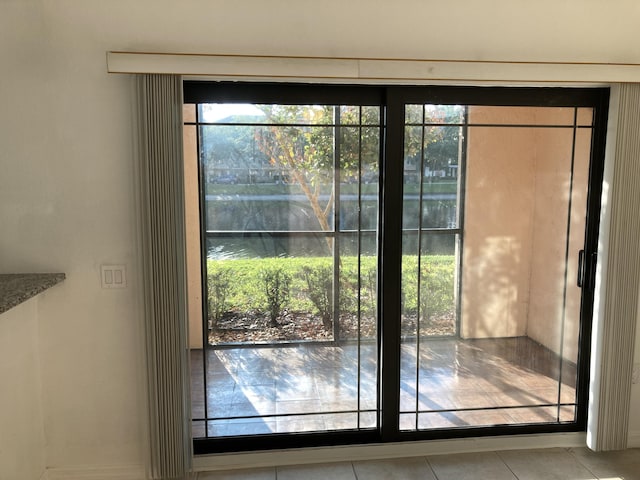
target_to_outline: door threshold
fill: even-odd
[[[198,472],[297,465],[396,458],[504,450],[582,447],[586,446],[586,432],[572,432],[570,433],[560,433],[483,437],[376,444],[339,446],[233,453],[215,454],[198,456],[193,458],[193,471]]]

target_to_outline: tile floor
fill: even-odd
[[[640,448],[616,452],[595,453],[585,448],[503,451],[432,456],[385,460],[349,462],[300,466],[292,466],[220,472],[202,472],[197,475],[198,480],[394,480],[557,480],[640,480]]]
[[[302,432],[375,427],[376,381],[377,370],[375,344],[332,346],[303,343],[304,345],[246,348],[208,349],[206,387],[204,383],[202,350],[192,350],[192,411],[195,419],[207,417],[221,419],[193,422],[194,437],[205,437],[205,425],[209,436],[256,435],[274,432]],[[462,340],[454,338],[421,340],[418,356],[415,342],[401,344],[401,411],[400,425],[403,430],[543,422],[572,421],[575,408],[542,406],[556,403],[559,395],[562,402],[570,404],[575,401],[575,367],[565,362],[562,366],[557,356],[526,337],[502,339]],[[360,413],[337,413],[357,409]]]

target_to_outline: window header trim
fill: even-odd
[[[193,77],[210,77],[229,80],[316,81],[328,82],[385,83],[463,82],[503,84],[542,84],[546,83],[583,85],[588,84],[594,85],[621,82],[640,82],[640,63],[578,62],[543,62],[411,59],[276,56],[137,52],[109,51],[106,55],[108,73],[139,73],[176,74]]]

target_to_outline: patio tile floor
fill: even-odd
[[[361,412],[359,426],[357,413],[338,413],[348,410],[376,410],[376,350],[373,344],[330,346],[310,343],[291,346],[278,345],[207,350],[206,395],[204,382],[202,349],[191,351],[192,412],[195,419],[204,419],[206,410],[209,421],[194,422],[194,437],[292,432],[375,427],[375,413]],[[561,363],[556,355],[526,337],[502,339],[465,340],[450,338],[421,340],[419,357],[415,342],[401,344],[401,410],[411,413],[401,414],[401,429],[438,428],[557,421],[558,407],[538,406],[556,403],[560,392],[562,402],[573,403],[575,396],[575,367],[567,362]],[[574,407],[562,407],[560,419],[573,420]],[[480,409],[442,412],[437,410]],[[562,369],[562,384],[560,389],[559,373]],[[224,418],[254,416],[259,418]],[[416,408],[423,412],[416,416]]]

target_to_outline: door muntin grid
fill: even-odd
[[[237,346],[208,334],[209,348],[202,354],[202,368],[210,377],[209,386],[197,392],[206,395],[201,407],[202,418],[194,418],[194,432],[204,438],[267,434],[376,429],[377,421],[377,225],[378,169],[381,135],[379,107],[349,105],[197,104],[205,231],[208,322],[207,331],[218,331],[228,310],[215,319],[216,309],[229,295],[233,299],[223,307],[250,312],[264,307],[280,293],[286,297],[270,320],[275,330],[310,319],[324,324],[320,338],[288,338],[283,342],[276,331],[266,340],[254,340]],[[278,290],[274,296],[255,302],[261,288]],[[278,287],[272,276],[280,275]]]

